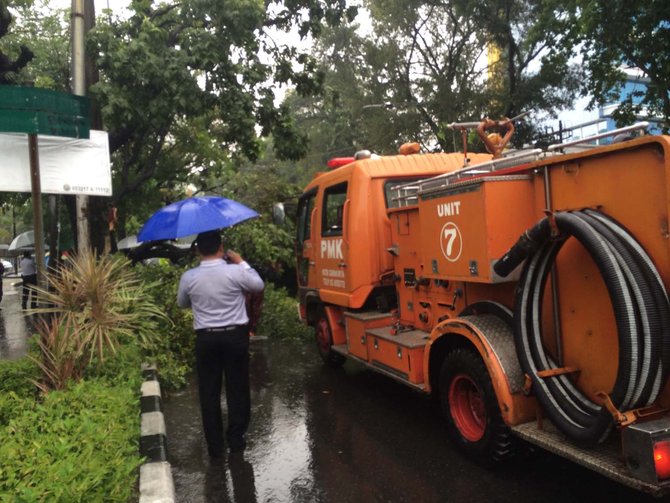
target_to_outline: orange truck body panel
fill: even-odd
[[[533,187],[530,177],[519,177],[519,179],[483,183],[477,186],[468,186],[461,189],[457,188],[442,197],[420,201],[418,205],[420,228],[420,246],[425,277],[433,279],[447,278],[457,280],[490,283],[496,282],[491,265],[503,255],[520,234],[533,225],[536,219],[533,209]]]

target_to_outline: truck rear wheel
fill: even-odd
[[[515,438],[502,419],[488,371],[479,355],[470,350],[458,348],[448,354],[443,363],[440,374],[439,393],[441,408],[446,421],[448,434],[457,447],[468,456],[482,463],[496,463],[512,457]]]
[[[315,330],[317,346],[320,355],[325,364],[337,367],[341,366],[345,362],[345,357],[337,353],[332,350],[333,340],[329,322],[324,310],[322,308],[318,314],[315,326]]]

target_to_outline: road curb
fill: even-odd
[[[170,464],[167,459],[167,436],[162,406],[160,386],[156,367],[148,364],[142,364],[142,374],[145,379],[141,387],[141,397],[140,401],[141,413],[140,455],[147,458],[145,462],[140,468],[140,479],[139,484],[140,494],[139,503],[176,503],[174,487]]]

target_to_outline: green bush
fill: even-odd
[[[85,379],[97,379],[112,386],[133,386],[137,384],[136,389],[139,389],[141,382],[136,382],[141,373],[140,369],[143,362],[141,351],[137,344],[132,343],[119,346],[113,358],[107,358],[100,364],[94,360],[94,364],[88,366],[84,376]]]
[[[157,321],[164,317],[162,310],[152,303],[146,292],[145,285],[129,267],[130,262],[123,257],[107,255],[99,257],[90,252],[82,252],[68,258],[57,270],[52,270],[48,276],[49,289],[36,287],[41,307],[32,311],[43,314],[34,326],[38,334],[39,355],[29,355],[42,370],[42,375],[37,384],[42,391],[65,388],[69,382],[81,379],[88,369],[89,364],[94,360],[99,366],[122,345],[137,339],[141,344],[148,345],[153,340]]]
[[[142,349],[146,360],[156,364],[160,375],[162,389],[168,390],[181,388],[186,384],[188,376],[192,370],[194,362],[194,351],[195,337],[193,331],[193,322],[191,310],[180,308],[176,300],[179,280],[186,268],[168,264],[153,264],[148,266],[136,266],[137,273],[142,277],[153,302],[162,309],[166,317],[158,320],[155,336],[151,338],[151,344],[142,345]]]
[[[15,361],[0,360],[0,388],[1,394],[5,392],[12,392],[21,397],[34,397],[38,388],[31,382],[38,379],[40,371],[37,364],[27,358],[23,358]]]
[[[4,427],[12,420],[19,417],[27,411],[35,407],[36,403],[35,399],[20,396],[14,391],[0,393],[0,427]]]
[[[139,424],[139,401],[136,393],[142,381],[138,367],[130,381],[117,386],[111,384],[104,379],[82,381],[63,391],[53,391],[46,395],[43,402],[19,398],[12,392],[0,399],[0,414],[4,419],[0,424],[0,501],[53,501],[57,502],[128,501],[137,497],[136,484],[137,474],[141,459],[138,454]],[[126,376],[131,376],[132,372],[126,372]]]
[[[52,298],[50,316],[43,316],[36,328],[40,334],[24,359],[0,363],[0,502],[29,502],[46,501],[63,502],[116,501],[125,502],[137,499],[137,481],[141,459],[139,455],[141,363],[145,359],[140,347],[150,347],[157,338],[156,322],[167,323],[143,290],[144,286],[121,261],[88,258],[61,271],[58,298]],[[91,350],[80,350],[85,344],[66,344],[73,339],[86,342]],[[36,393],[38,386],[44,393]]]
[[[258,334],[279,338],[303,339],[311,337],[311,329],[302,323],[298,315],[298,303],[296,299],[289,295],[285,288],[276,288],[272,283],[266,283],[263,307],[258,329]]]

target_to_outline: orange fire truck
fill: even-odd
[[[378,157],[365,152],[331,161],[331,170],[316,175],[299,200],[297,238],[298,277],[301,318],[314,327],[319,351],[326,364],[340,365],[348,358],[421,392],[438,396],[451,439],[466,455],[496,461],[511,456],[520,438],[637,489],[657,495],[670,491],[670,309],[666,289],[670,281],[670,137],[644,135],[644,123],[582,140],[553,145],[547,149],[502,153],[513,125],[486,120],[479,124],[454,124],[456,128],[476,127],[492,155],[471,153],[418,153],[418,148],[404,146],[403,155]],[[501,125],[505,136],[489,134]]]

